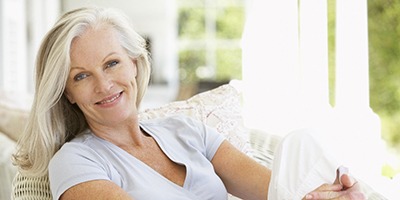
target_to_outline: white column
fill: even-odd
[[[369,94],[368,37],[368,27],[367,0],[336,0],[336,104],[336,123],[333,130],[337,138],[338,152],[353,170],[353,172],[367,179],[373,179],[380,175],[382,164],[383,150],[380,129],[380,122],[379,118],[371,109],[369,105]],[[371,181],[372,184],[377,181]]]
[[[345,0],[336,0],[336,15],[336,70],[336,106],[345,108],[346,109],[362,109],[369,108],[369,82],[368,59],[368,25],[367,4],[367,0],[353,0],[349,1]]]
[[[29,18],[27,18],[29,26],[28,27],[29,32],[28,49],[27,61],[28,65],[27,69],[29,86],[28,92],[32,93],[34,89],[33,86],[34,68],[36,56],[38,50],[41,42],[45,35],[50,29],[53,25],[60,14],[60,0],[28,0],[27,5],[29,8],[27,13]]]
[[[25,2],[24,0],[4,0],[1,2],[0,23],[1,27],[0,42],[1,53],[2,53],[0,66],[2,71],[0,79],[3,90],[9,92],[23,92],[27,91],[28,83],[27,84],[26,65],[26,61],[27,47],[26,43],[27,39],[26,25]]]
[[[275,1],[255,0],[251,8],[245,27],[243,38],[243,70],[245,123],[251,127],[261,128],[267,131],[279,134],[285,134],[290,130],[297,127],[299,121],[296,110],[300,107],[295,105],[299,86],[298,41],[298,0],[283,0]]]
[[[321,0],[307,0],[300,2],[299,12],[300,48],[300,62],[302,73],[301,79],[304,102],[305,107],[310,110],[307,112],[314,111],[321,112],[331,108],[329,101],[329,85],[328,62],[328,48],[327,1]]]
[[[178,27],[178,13],[177,4],[176,0],[167,0],[165,4],[166,6],[166,14],[165,33],[166,37],[165,42],[165,46],[168,47],[164,49],[165,58],[166,60],[163,67],[164,69],[164,75],[163,79],[167,79],[166,80],[168,84],[168,87],[171,92],[171,96],[176,97],[178,92],[179,84],[179,77],[178,70],[179,72],[178,65],[179,67],[178,58],[178,31],[176,27]]]
[[[20,95],[33,92],[33,77],[34,61],[40,43],[46,31],[52,26],[59,14],[59,1],[49,0],[4,0],[0,2],[0,86],[1,90]]]

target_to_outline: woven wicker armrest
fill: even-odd
[[[47,175],[39,177],[31,177],[25,176],[19,173],[18,172],[13,181],[12,188],[12,195],[11,195],[13,200],[50,200],[53,198],[52,197],[49,184],[49,180]]]

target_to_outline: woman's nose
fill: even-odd
[[[95,92],[98,93],[108,93],[111,89],[113,86],[113,82],[111,77],[106,74],[101,74],[96,77],[95,88]]]

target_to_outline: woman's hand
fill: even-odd
[[[319,187],[313,191],[307,194],[302,200],[317,200],[315,199],[324,200],[366,200],[365,195],[361,192],[360,185],[355,179],[347,174],[342,174],[339,169],[337,172],[337,178],[333,184],[324,184]]]

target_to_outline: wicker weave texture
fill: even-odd
[[[51,200],[52,196],[50,191],[49,180],[47,174],[46,176],[38,177],[28,177],[23,175],[19,173],[18,172],[14,179],[12,187],[12,199],[15,200]]]

